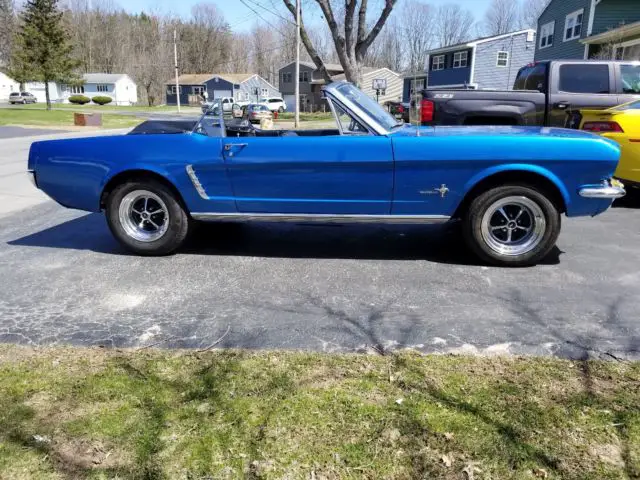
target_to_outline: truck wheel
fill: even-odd
[[[179,248],[185,241],[189,232],[191,219],[171,190],[161,183],[153,180],[136,180],[126,182],[115,188],[108,198],[106,204],[106,214],[107,222],[111,231],[118,241],[127,249],[139,255],[156,256],[170,254]]]
[[[557,208],[543,193],[529,186],[509,185],[491,189],[473,199],[463,219],[464,237],[471,249],[484,261],[498,266],[520,267],[533,265],[544,259],[555,245],[561,229],[560,213]]]

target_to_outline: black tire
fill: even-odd
[[[284,111],[284,109],[282,106],[278,108],[278,112],[281,113],[285,112]]]
[[[558,208],[542,191],[532,186],[518,185],[507,185],[494,188],[482,193],[472,200],[463,218],[463,234],[468,245],[481,260],[497,266],[520,267],[535,265],[545,258],[554,247],[561,230],[561,220]],[[509,220],[509,213],[521,201],[520,208],[524,205],[525,215],[521,221],[526,223],[522,226],[516,225],[516,213]],[[510,239],[518,240],[516,235],[523,235],[521,245],[506,243],[502,246],[493,233],[494,229]],[[514,204],[506,203],[502,210],[492,210],[502,202],[511,202],[513,198]],[[497,251],[501,248],[514,248],[508,253]],[[537,214],[545,222],[535,220]],[[483,224],[486,214],[489,222]],[[525,232],[529,226],[533,233]],[[508,216],[502,220],[504,211]],[[533,243],[527,244],[527,237]],[[490,209],[495,213],[487,213]],[[501,221],[505,223],[502,229]]]
[[[136,180],[128,181],[117,186],[109,195],[107,199],[105,212],[108,225],[112,233],[119,242],[130,251],[139,255],[150,256],[159,256],[171,254],[181,247],[187,239],[191,226],[192,220],[181,203],[167,186],[153,179],[147,180]],[[130,194],[137,191],[146,191],[160,198],[168,210],[168,225],[165,232],[158,238],[151,241],[140,241],[128,233],[120,215],[120,208],[123,201]]]

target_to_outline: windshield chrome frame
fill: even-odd
[[[216,118],[215,115],[206,115],[212,110],[214,105],[212,105],[206,109],[202,115],[201,115],[191,131],[192,134],[196,133],[197,134],[202,134],[201,126],[203,121],[207,116]],[[226,128],[224,120],[224,115],[222,107],[220,105],[219,114],[217,118],[220,123],[220,128],[221,138],[226,138]]]
[[[340,103],[330,96],[326,96],[325,99],[329,105],[330,109],[332,112],[339,131],[341,136],[349,135],[353,136],[372,135],[379,135],[373,130],[364,122]],[[363,127],[368,131],[366,132],[352,132],[344,129],[342,123],[339,119],[339,116],[336,108],[336,104],[348,115],[352,118],[352,120],[357,122]]]
[[[347,84],[350,82],[344,81],[340,81],[336,82],[333,82],[322,88],[328,100],[334,101],[359,120],[361,124],[377,135],[384,136],[389,135],[391,132],[385,128],[372,118],[355,103],[342,95],[337,89],[337,87],[343,84]],[[337,122],[336,112],[334,110],[334,116]],[[340,126],[338,127],[342,130]]]

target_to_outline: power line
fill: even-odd
[[[297,25],[294,22],[278,13],[276,8],[273,2],[273,0],[271,0],[272,10],[266,7],[256,0],[247,0],[249,1],[256,6],[261,8],[269,13],[293,25]],[[241,0],[243,4],[249,8],[252,8],[247,5],[246,5],[244,0]]]
[[[267,20],[256,10],[248,4],[246,0],[240,0],[243,5],[244,5],[251,10],[262,20],[275,30],[276,32],[280,33],[283,37],[287,37],[288,36],[284,33],[277,27]]]

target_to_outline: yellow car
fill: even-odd
[[[593,132],[615,141],[621,146],[621,158],[615,173],[615,177],[623,181],[625,185],[640,187],[640,101],[635,101],[604,110],[580,110],[580,129]]]

